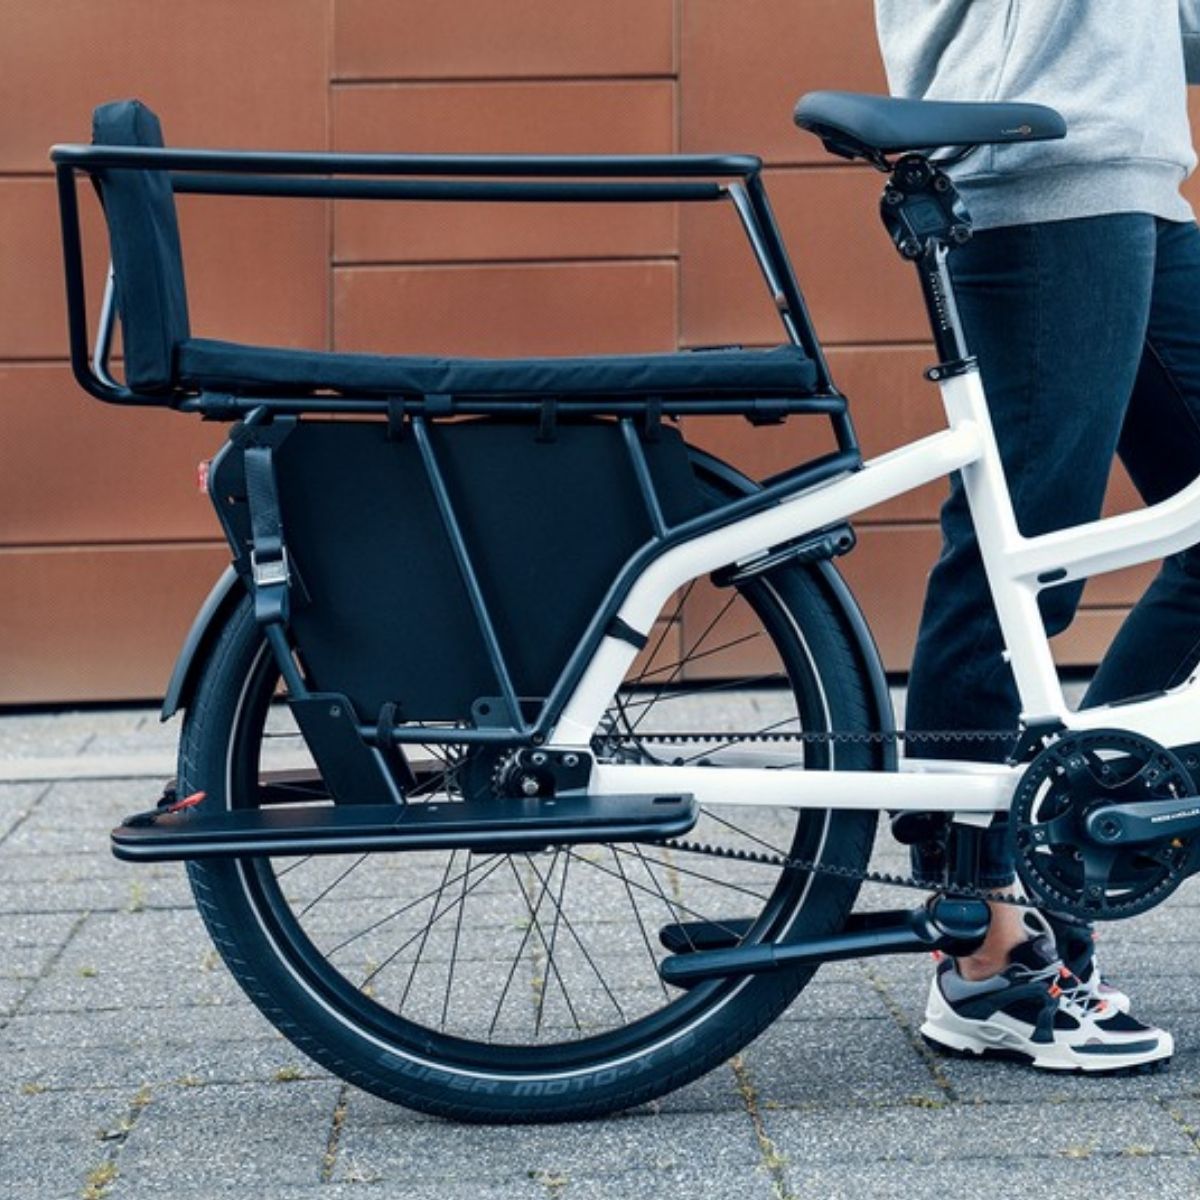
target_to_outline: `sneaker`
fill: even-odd
[[[1125,1013],[1130,1012],[1131,1002],[1128,995],[1102,978],[1096,958],[1094,932],[1091,926],[1059,918],[1048,918],[1038,910],[1028,909],[1023,912],[1023,922],[1031,937],[1047,935],[1053,939],[1062,962],[1083,986],[1092,998],[1105,1001],[1113,1008]]]
[[[980,981],[966,981],[948,957],[939,964],[931,989],[921,1034],[936,1049],[959,1055],[1015,1058],[1047,1071],[1099,1073],[1151,1069],[1166,1065],[1173,1053],[1173,1038],[1168,1032],[1146,1025],[1092,995],[1058,959],[1052,939],[1044,934],[1019,945],[1011,952],[1008,967],[996,976]]]

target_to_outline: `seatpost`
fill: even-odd
[[[906,154],[892,165],[890,178],[881,198],[881,217],[900,255],[916,265],[940,362],[926,372],[926,377],[935,382],[972,369],[976,361],[968,354],[946,262],[950,250],[965,243],[971,236],[971,220],[950,177],[922,154]]]

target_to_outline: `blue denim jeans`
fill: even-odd
[[[968,346],[978,358],[1018,525],[1029,537],[1098,518],[1114,453],[1119,455],[1142,497],[1150,503],[1166,498],[1200,474],[1200,231],[1194,223],[1169,223],[1145,214],[1121,214],[983,231],[949,258]],[[909,684],[906,726],[911,730],[1014,729],[1021,708],[991,601],[961,481],[956,474],[941,514],[943,548],[929,580]],[[1200,660],[1200,550],[1193,548],[1166,559],[1149,589],[1127,617],[1086,693],[1084,704],[1102,703],[1174,685]],[[1042,592],[1041,611],[1049,635],[1065,630],[1076,612],[1083,585],[1075,582]],[[1001,827],[993,827],[984,850],[980,881],[984,886],[1006,886],[1013,877]],[[998,744],[977,749],[917,740],[908,746],[913,755],[1002,759],[1008,748]],[[916,854],[918,873],[934,869],[930,858]]]

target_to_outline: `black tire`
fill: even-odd
[[[188,864],[198,908],[230,971],[268,1019],[311,1058],[352,1083],[398,1103],[453,1119],[498,1122],[571,1120],[595,1116],[650,1100],[707,1072],[746,1045],[786,1007],[812,977],[813,969],[702,985],[684,993],[668,992],[654,973],[657,951],[641,910],[652,907],[669,926],[700,917],[721,926],[761,902],[744,937],[750,941],[787,941],[839,931],[858,891],[855,881],[648,847],[567,848],[561,856],[490,856],[508,863],[482,866],[440,855],[372,855],[364,873],[352,856],[305,860],[205,860]],[[205,806],[253,804],[266,723],[277,719],[275,671],[246,600],[234,611],[204,667],[181,734],[179,793],[206,792]],[[786,729],[863,731],[872,727],[868,684],[843,624],[814,571],[785,566],[746,585],[736,597],[759,621],[787,676],[788,688],[762,694],[795,710]],[[752,810],[731,827],[714,811],[692,837],[720,837],[730,849],[776,851],[860,870],[869,860],[875,812]],[[426,920],[406,984],[396,1000],[406,960],[349,969],[345,956],[357,938],[402,935],[401,920]],[[696,688],[677,688],[648,699],[643,686],[612,719],[609,753],[653,757],[634,732],[654,706],[682,708]],[[803,767],[861,769],[879,766],[869,745],[805,746]],[[460,1011],[446,1029],[451,1003],[469,1010],[488,984],[489,1003],[506,969],[508,974],[484,1041],[482,1017]],[[443,969],[428,943],[449,940],[456,924],[443,978],[427,983],[404,1017],[416,976]],[[424,875],[429,894],[388,915],[401,889]],[[519,939],[510,964],[493,965],[501,944]],[[529,992],[526,1000],[508,1000],[518,969]],[[393,992],[382,998],[372,989],[394,968]],[[461,939],[478,937],[487,952],[471,958]],[[572,1001],[565,971],[585,980]],[[603,889],[628,894],[628,905],[609,903]],[[619,975],[606,977],[593,959],[619,965]],[[514,1005],[523,1031],[517,1038],[508,1029]],[[437,894],[426,917],[407,917],[430,899]],[[499,873],[506,892],[482,889]],[[722,873],[711,877],[695,870],[701,860]],[[556,917],[537,918],[548,895]],[[591,944],[590,950],[567,914],[567,904]],[[627,1018],[634,1003],[658,1007]],[[545,1015],[556,1002],[562,1029]],[[513,924],[510,899],[526,922]],[[705,754],[720,762],[720,743]],[[593,1019],[616,1027],[592,1031]]]

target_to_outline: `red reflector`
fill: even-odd
[[[198,491],[207,494],[210,465],[210,460],[204,460],[198,463],[196,475]]]
[[[196,805],[203,801],[207,795],[204,791],[197,791],[169,806],[168,811],[172,813],[187,809]]]

